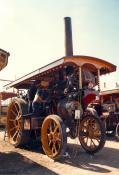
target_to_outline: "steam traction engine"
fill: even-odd
[[[115,135],[119,140],[119,89],[114,89],[112,90],[102,91],[100,94],[101,99],[103,104],[103,113],[105,116],[105,125],[106,131],[108,134]]]
[[[106,73],[115,71],[116,67],[112,64],[100,59],[92,57],[86,56],[73,56],[72,42],[71,23],[70,18],[65,18],[66,40],[66,56],[23,77],[7,85],[7,87],[13,87],[17,89],[25,89],[27,90],[32,82],[35,81],[37,87],[41,86],[40,87],[41,92],[45,92],[45,98],[43,95],[43,101],[39,104],[42,106],[42,110],[38,113],[39,112],[34,112],[28,113],[28,100],[21,98],[15,98],[9,105],[7,121],[7,128],[9,140],[14,146],[18,146],[25,145],[31,140],[34,132],[35,132],[42,144],[43,149],[46,154],[53,159],[56,159],[63,155],[65,151],[67,142],[67,137],[71,137],[73,139],[78,137],[82,146],[88,153],[92,154],[97,152],[102,149],[105,143],[105,130],[99,116],[102,116],[102,110],[100,101],[98,99],[100,87],[99,80],[99,76]]]
[[[0,71],[6,67],[8,63],[8,57],[11,55],[9,53],[2,49],[0,49]],[[1,102],[3,98],[3,96],[2,98],[3,94],[1,91],[0,96],[0,125],[3,124],[3,120],[4,122],[3,118],[5,111],[3,107],[2,108],[2,103]],[[2,78],[0,81],[4,81]]]

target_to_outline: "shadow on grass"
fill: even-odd
[[[119,169],[119,149],[113,148],[105,147],[100,151],[96,154],[94,155],[90,155],[86,153],[80,145],[76,144],[74,144],[68,143],[67,148],[67,150],[68,156],[58,161],[63,164],[67,164],[71,166],[83,169],[93,171],[91,172],[107,173],[111,172],[110,168],[105,168],[104,166],[115,168]],[[42,146],[41,145],[37,145],[37,146],[28,147],[27,150],[31,150],[38,153],[43,154]]]
[[[86,153],[80,145],[72,144],[68,144],[68,148],[67,149],[69,156],[63,160],[59,162],[64,163],[65,163],[71,166],[77,167],[82,169],[89,170],[95,172],[103,173],[107,173],[111,172],[110,168],[104,168],[104,166],[106,166],[119,169],[119,149],[105,147],[98,153],[94,155],[90,155]]]
[[[115,142],[119,142],[119,140],[115,135],[113,136],[109,134],[108,133],[106,139],[109,141]]]
[[[89,170],[93,172],[103,173],[107,173],[111,172],[111,171],[110,167],[119,169],[119,149],[107,147],[105,147],[99,152],[93,156],[90,155],[85,152],[80,145],[68,143],[67,148],[68,156],[63,158],[59,162],[63,164],[67,164],[68,165],[86,170]],[[38,174],[57,174],[38,164],[33,162],[17,153],[13,153],[15,152],[6,154],[0,153],[0,171],[0,175],[4,175],[3,170],[10,173],[14,175],[16,173],[22,175],[22,172],[26,171],[30,171],[33,170],[33,172],[37,170],[37,171],[41,173]],[[35,144],[34,142],[31,142],[31,144],[24,147],[23,149],[25,148],[30,154],[30,151],[35,152],[40,154],[44,154],[40,143]],[[113,141],[116,141],[114,137],[110,137],[106,139],[110,141],[111,141],[110,144],[112,143],[113,145]],[[23,167],[25,168],[19,168],[22,167],[21,164],[25,165]],[[14,167],[12,166],[16,165],[13,170],[11,167]],[[2,163],[5,162],[5,157],[7,163]],[[2,164],[3,167],[1,167]],[[6,168],[4,167],[5,165],[6,167]],[[12,160],[10,161],[7,160]]]
[[[46,175],[56,175],[56,173],[50,170],[49,169],[38,164],[25,157],[20,154],[15,152],[11,152],[5,153],[0,152],[0,175],[27,175],[25,174],[33,175],[33,174],[37,175],[41,174]]]

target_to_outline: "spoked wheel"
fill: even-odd
[[[82,119],[80,124],[79,133],[79,139],[82,146],[85,150],[87,153],[92,154],[96,153],[97,152],[103,148],[104,146],[106,137],[105,136],[105,128],[104,128],[102,123],[100,119],[98,117],[94,116],[90,115],[92,116],[87,116]]]
[[[59,116],[55,115],[49,115],[48,118],[47,116],[43,122],[41,132],[41,136],[42,146],[44,151],[46,155],[53,159],[59,159],[64,153],[66,148],[67,140],[66,129],[64,124],[62,120]]]
[[[119,141],[119,122],[116,127],[116,136]]]
[[[16,147],[24,145],[28,142],[29,138],[29,134],[28,131],[24,131],[23,128],[23,115],[26,114],[27,114],[27,108],[28,110],[27,104],[24,100],[20,99],[14,99],[10,104],[8,108],[7,119],[7,128],[8,136],[10,143]]]

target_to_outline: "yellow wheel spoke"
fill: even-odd
[[[52,152],[54,156],[57,152],[57,150],[55,144],[56,143],[53,143]]]
[[[10,128],[10,132],[14,130],[15,128],[16,130],[16,126],[12,128]]]
[[[61,138],[57,137],[56,136],[56,141],[61,142]]]
[[[56,133],[58,134],[55,134],[55,140],[59,142],[61,142],[61,137],[60,133]]]
[[[92,139],[90,139],[90,146],[91,148],[94,147],[92,143]]]
[[[20,120],[21,119],[21,115],[19,115],[16,119],[16,120]]]
[[[48,142],[49,146],[51,146],[52,142],[52,140],[49,140],[49,144]]]
[[[95,132],[92,137],[94,139],[99,139],[101,135],[98,133],[95,134]]]
[[[16,137],[18,133],[18,129],[14,134],[12,138],[13,138],[14,141],[15,135]]]
[[[97,147],[99,144],[100,143],[98,139],[97,141],[98,143],[97,146],[93,140],[92,138],[91,141],[93,145],[93,147]]]
[[[18,116],[19,112],[19,111],[16,104],[14,104],[17,114]]]
[[[21,138],[21,132],[18,132],[17,137],[16,139]]]
[[[97,142],[100,143],[100,138],[94,137],[91,139],[95,140],[99,141]]]
[[[48,140],[49,142],[51,139],[51,134],[47,134]]]
[[[89,137],[87,137],[86,142],[87,145],[88,143],[88,141]]]
[[[17,112],[16,114],[15,112],[12,108],[11,111],[15,116],[17,116]]]
[[[56,132],[59,128],[59,126],[57,124],[54,130],[54,133],[56,133]]]
[[[15,119],[9,119],[9,121],[14,123],[15,121]]]
[[[52,122],[50,122],[49,127],[50,132],[54,131],[53,130],[52,126]]]
[[[88,126],[83,126],[82,130],[86,129],[87,130],[88,130]]]

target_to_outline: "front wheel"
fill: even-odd
[[[66,129],[64,124],[62,120],[59,116],[55,115],[50,115],[48,116],[47,116],[43,122],[41,130],[41,136],[42,146],[44,151],[46,155],[53,159],[58,159],[65,153],[67,141]]]
[[[103,124],[100,119],[96,116],[92,115],[89,115],[85,117],[81,120],[79,130],[79,139],[82,146],[87,153],[92,154],[93,154],[101,150],[104,146],[106,138],[105,131],[105,126],[104,128]]]

